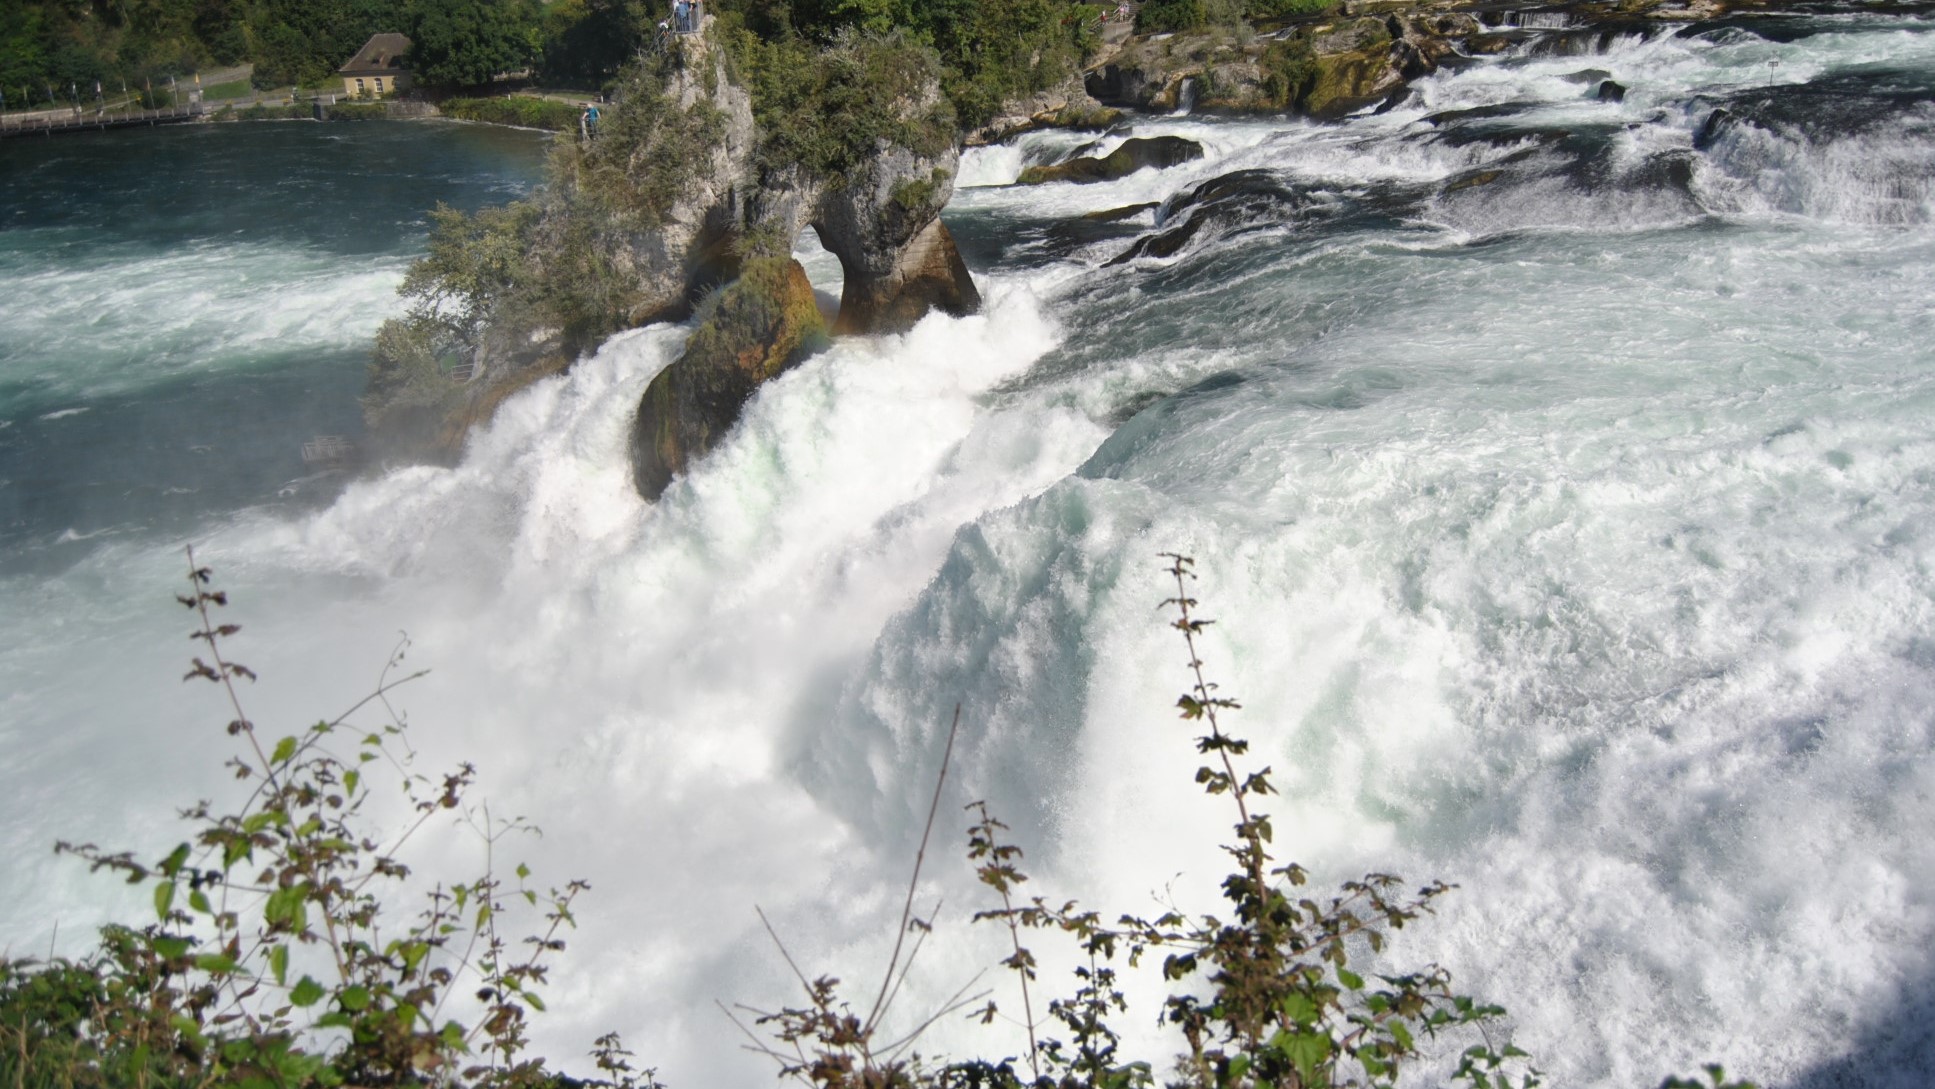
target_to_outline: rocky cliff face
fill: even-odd
[[[1401,10],[1312,20],[1263,36],[1238,27],[1136,38],[1088,73],[1087,90],[1099,102],[1112,106],[1165,111],[1188,107],[1216,112],[1289,112],[1328,118],[1396,92],[1409,79],[1428,73],[1456,50],[1459,41],[1482,32],[1479,21],[1469,14],[1425,11],[1422,5],[1384,4]]]
[[[683,71],[670,97],[703,108],[707,100],[733,111],[744,101],[743,116],[729,116],[703,182],[680,190],[666,219],[678,229],[656,234],[677,244],[654,252],[662,272],[662,289],[650,302],[674,313],[695,289],[739,275],[738,259],[756,254],[763,273],[734,282],[699,328],[685,354],[656,379],[640,403],[632,441],[634,481],[642,496],[656,498],[676,474],[725,435],[757,385],[803,358],[821,338],[804,316],[814,311],[810,283],[786,255],[801,232],[809,227],[841,263],[845,281],[834,333],[853,334],[902,332],[934,309],[962,316],[980,308],[980,296],[939,214],[951,197],[958,168],[959,146],[917,147],[879,136],[870,151],[835,176],[816,176],[802,167],[760,173],[750,97],[737,87],[703,38],[684,44]],[[940,105],[940,87],[934,82],[888,105],[885,129],[911,129]],[[770,273],[773,260],[784,260],[794,271],[783,278]],[[667,289],[680,282],[686,294],[674,298]],[[768,321],[765,314],[793,315]]]
[[[415,311],[380,336],[365,405],[372,447],[383,457],[447,461],[458,453],[466,431],[512,392],[564,367],[611,332],[655,321],[683,319],[709,291],[735,281],[750,258],[785,256],[808,227],[844,266],[845,286],[835,331],[860,334],[903,331],[934,308],[961,315],[979,309],[979,294],[938,213],[952,195],[960,151],[952,139],[898,142],[894,135],[916,132],[942,102],[937,78],[876,106],[881,137],[836,173],[762,161],[764,141],[752,94],[737,78],[709,20],[703,33],[677,37],[664,55],[644,60],[624,83],[592,140],[563,142],[553,155],[550,183],[535,202],[472,220],[432,241],[431,270]],[[659,461],[675,473],[729,427],[750,388],[688,373],[680,390],[708,389],[706,396],[648,399],[642,414],[675,411],[695,417],[676,427],[678,452]],[[698,351],[673,366],[683,374],[715,366],[723,355]],[[640,491],[654,497],[664,484],[657,469],[639,469]],[[736,322],[731,333],[743,341],[759,323]],[[789,348],[775,357],[789,363],[800,354]],[[665,421],[652,417],[640,426],[659,430]]]

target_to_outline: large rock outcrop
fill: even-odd
[[[834,333],[902,332],[933,309],[960,315],[979,309],[979,293],[938,213],[951,196],[956,152],[924,157],[905,148],[887,146],[837,184],[791,180],[763,191],[757,212],[789,238],[803,224],[816,232],[823,246],[839,258],[846,278]],[[642,398],[634,421],[630,448],[635,486],[643,497],[655,500],[674,479],[726,435],[759,385],[810,355],[825,339],[811,285],[800,266],[788,257],[750,260],[704,316],[681,358],[657,375]]]
[[[835,171],[817,172],[800,163],[776,169],[759,163],[757,125],[743,159],[729,161],[730,143],[718,160],[736,182],[703,194],[708,212],[691,218],[688,284],[704,277],[708,255],[716,251],[756,255],[698,328],[685,354],[657,377],[640,402],[631,444],[635,487],[647,498],[656,498],[673,479],[724,437],[759,384],[805,357],[821,333],[805,319],[814,309],[811,287],[792,260],[779,256],[808,228],[843,266],[843,291],[833,331],[844,335],[906,331],[932,310],[963,315],[979,310],[980,296],[939,213],[952,197],[960,152],[952,139],[933,141],[930,120],[945,107],[937,78],[892,94],[873,123],[889,134],[875,137],[871,149]],[[708,76],[721,96],[738,95],[730,76],[722,70]],[[776,259],[792,271],[782,278],[772,272]],[[712,262],[713,275],[728,272],[726,261]]]
[[[675,70],[657,108],[613,110],[615,124],[670,130],[668,138],[625,141],[621,130],[603,133],[585,154],[592,183],[619,173],[618,191],[636,208],[657,210],[655,217],[634,212],[629,228],[601,239],[610,268],[625,280],[627,324],[685,315],[702,291],[731,279],[743,254],[785,251],[809,225],[841,262],[847,282],[837,331],[855,333],[900,331],[933,305],[959,314],[973,311],[980,300],[965,266],[936,257],[954,252],[939,212],[952,197],[960,148],[951,138],[930,146],[908,146],[882,135],[858,161],[821,175],[799,166],[776,168],[760,159],[763,134],[755,118],[751,96],[736,80],[710,35],[709,31],[677,40]],[[937,77],[890,103],[891,121],[910,132],[943,102]],[[691,122],[673,124],[649,115],[666,111]],[[657,177],[669,169],[686,173],[675,182]],[[606,148],[626,149],[619,163]]]
[[[648,386],[634,421],[629,448],[635,485],[641,494],[654,499],[695,459],[709,450],[733,426],[744,404],[761,384],[804,359],[825,343],[825,329],[811,285],[799,263],[789,258],[763,258],[746,263],[741,276],[709,303],[681,358],[658,374]]]
[[[841,182],[822,186],[810,221],[823,246],[839,258],[845,277],[835,333],[902,332],[933,308],[960,316],[979,310],[980,296],[939,214],[952,195],[960,152],[951,146],[939,155],[923,155],[903,147],[885,146]]]
[[[624,81],[592,140],[563,140],[553,157],[549,183],[536,200],[438,227],[417,307],[380,337],[364,407],[372,443],[388,457],[433,460],[454,458],[469,426],[486,419],[504,398],[543,375],[555,373],[612,332],[654,321],[683,319],[712,290],[733,281],[750,258],[784,256],[809,226],[842,263],[846,279],[836,331],[868,333],[904,331],[932,309],[967,314],[981,305],[973,281],[938,214],[952,196],[960,152],[934,68],[848,63],[849,71],[889,70],[902,80],[872,102],[874,140],[837,162],[785,162],[708,18],[702,33],[680,36],[661,54],[642,60]],[[731,376],[688,376],[687,390],[708,390],[703,400],[706,427],[681,439],[671,473],[706,449],[752,389]],[[679,364],[683,373],[717,365],[718,353],[700,352]],[[641,490],[653,495],[664,485],[640,475]],[[731,415],[719,409],[736,395]]]

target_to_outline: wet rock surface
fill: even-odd
[[[694,332],[682,356],[655,377],[644,394],[633,423],[629,447],[635,488],[647,499],[656,499],[679,473],[714,447],[737,422],[744,405],[760,385],[802,361],[826,343],[825,331],[807,274],[795,260],[769,258],[749,263],[742,276],[718,294]]]
[[[1085,184],[1116,180],[1147,168],[1165,168],[1202,158],[1204,153],[1202,145],[1192,140],[1175,136],[1160,136],[1151,138],[1136,138],[1125,141],[1107,155],[1099,157],[1082,155],[1054,165],[1026,167],[1019,176],[1018,184],[1028,185],[1058,182]]]

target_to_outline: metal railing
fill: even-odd
[[[0,116],[0,135],[52,133],[90,129],[183,122],[202,116],[206,109],[204,104],[187,104],[179,106],[151,109],[76,108],[38,111]]]

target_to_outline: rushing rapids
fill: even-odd
[[[546,877],[594,882],[538,1038],[557,1057],[614,1027],[675,1086],[764,1084],[711,999],[778,1005],[790,983],[751,909],[763,904],[805,968],[865,981],[883,960],[950,713],[964,709],[952,799],[988,798],[1018,832],[1040,892],[1113,911],[1211,902],[1229,818],[1188,781],[1195,755],[1173,715],[1182,651],[1157,620],[1159,550],[1194,553],[1213,630],[1205,653],[1279,777],[1278,846],[1330,882],[1377,868],[1462,886],[1393,956],[1448,965],[1466,990],[1501,1002],[1554,1086],[1633,1086],[1710,1059],[1771,1086],[1919,1086],[1935,1063],[1935,873],[1924,839],[1935,818],[1935,357],[1935,26],[1920,14],[1822,10],[1606,35],[1523,18],[1517,45],[1419,79],[1396,105],[1331,123],[1145,116],[1103,138],[1049,132],[966,153],[947,220],[986,297],[979,316],[931,315],[906,335],[846,340],[760,389],[732,434],[651,505],[636,498],[624,455],[633,407],[689,331],[664,324],[628,333],[507,402],[453,468],[399,468],[310,499],[289,439],[354,412],[354,360],[411,241],[338,237],[245,195],[329,176],[308,126],[110,137],[274,151],[275,170],[227,179],[248,219],[126,220],[78,141],[4,149],[0,279],[0,512],[4,512],[0,938],[14,952],[83,946],[92,924],[138,907],[46,846],[60,836],[165,850],[173,806],[222,790],[220,708],[176,684],[188,649],[169,598],[188,537],[233,591],[256,720],[305,722],[355,700],[405,628],[430,675],[403,696],[425,767],[476,758],[496,811],[526,813],[546,831],[524,851]],[[370,126],[328,139],[397,142],[395,191],[368,211],[393,235],[457,177],[475,192],[531,177],[531,147],[475,163],[477,129]],[[929,867],[944,922],[902,999],[910,1017],[996,960],[964,866]],[[1008,186],[1024,168],[1162,135],[1197,141],[1204,157],[1094,185]],[[932,1049],[1007,1054],[1014,1040],[947,1023]],[[466,856],[461,830],[436,829],[421,864]],[[837,261],[803,257],[823,296],[838,297]],[[1164,1056],[1143,985],[1139,1047]]]

